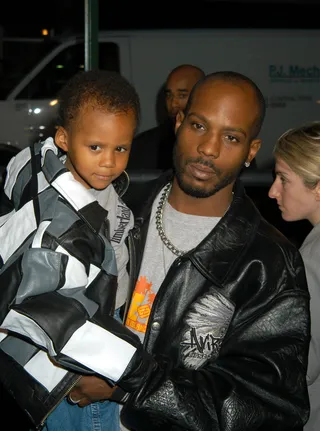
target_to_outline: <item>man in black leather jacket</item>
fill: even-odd
[[[126,391],[121,417],[123,425],[130,430],[141,431],[162,430],[223,431],[301,431],[308,418],[309,410],[306,376],[310,331],[309,296],[303,263],[297,248],[263,218],[245,191],[239,179],[239,172],[253,160],[262,143],[258,137],[265,112],[264,98],[256,85],[245,76],[232,72],[218,72],[207,76],[193,88],[185,113],[179,112],[177,119],[177,140],[174,150],[174,173],[168,172],[152,182],[143,184],[135,194],[129,189],[126,202],[133,210],[136,222],[130,236],[131,275],[135,283],[124,320],[132,333],[119,325],[109,330],[118,342],[115,348],[123,350],[123,372],[113,388],[97,376],[83,377],[70,393],[82,406],[99,399],[112,398],[116,387]],[[107,360],[112,362],[114,348],[110,345]]]

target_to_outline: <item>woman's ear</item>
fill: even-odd
[[[318,181],[318,182],[315,189],[314,188],[316,200],[319,201],[320,201],[320,181]]]
[[[59,126],[56,132],[55,137],[55,144],[61,149],[65,152],[68,152],[68,136],[67,132],[65,128],[61,126]]]

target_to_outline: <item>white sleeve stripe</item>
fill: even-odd
[[[136,348],[127,342],[116,336],[104,329],[90,322],[87,322],[75,332],[62,350],[62,353],[85,365],[89,368],[108,378],[115,382],[119,380],[133,356],[136,350]]]
[[[68,261],[67,266],[65,272],[65,282],[62,288],[66,289],[82,287],[86,287],[88,283],[88,279],[84,265],[77,259],[73,256],[68,253],[62,246],[57,246],[56,252],[68,255]]]
[[[16,213],[15,209],[13,209],[10,213],[4,214],[4,215],[0,217],[0,227]]]
[[[40,383],[49,391],[51,392],[67,373],[67,370],[53,364],[53,363],[49,358],[46,352],[40,350],[37,354],[30,359],[24,367],[27,372]]]
[[[115,382],[119,380],[136,351],[134,346],[91,322],[86,322],[73,334],[61,351],[61,353],[71,358],[103,376],[110,379]],[[29,318],[11,309],[3,322],[1,328],[18,333],[30,339],[37,344],[45,348],[52,357],[56,356],[52,341],[39,325]]]
[[[89,286],[101,271],[100,268],[92,264],[90,264],[89,275],[88,279],[87,286]]]
[[[77,211],[89,204],[95,201],[95,199],[82,184],[75,180],[71,172],[65,172],[57,177],[51,184]]]
[[[2,258],[4,263],[9,259],[11,255],[15,252],[31,233],[35,231],[37,227],[37,225],[34,213],[33,203],[34,202],[30,201],[23,206],[19,211],[14,213],[6,222],[1,228],[0,254]]]
[[[43,235],[49,225],[50,225],[50,221],[44,221],[42,222],[41,222],[34,237],[32,244],[32,248],[41,248],[42,241]]]
[[[51,357],[56,355],[56,353],[54,350],[53,345],[51,340],[39,325],[34,321],[26,316],[19,313],[14,310],[10,310],[1,325],[1,328],[10,331],[23,335],[32,340],[37,344],[47,349]]]
[[[46,179],[43,172],[41,171],[40,171],[37,176],[38,180],[38,193],[40,193],[44,190],[49,187],[49,184]]]
[[[8,334],[4,331],[0,330],[0,342],[6,338]]]
[[[30,149],[26,147],[26,149],[18,153],[15,157],[11,158],[8,164],[6,169],[8,174],[6,178],[4,188],[6,194],[10,200],[12,197],[12,192],[17,180],[17,178],[21,171],[24,167],[29,161],[31,157]]]

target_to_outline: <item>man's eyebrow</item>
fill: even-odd
[[[177,89],[176,91],[180,93],[189,93],[189,90],[187,89]],[[170,89],[165,89],[165,93],[171,93],[174,92]]]
[[[202,121],[205,122],[207,122],[207,118],[200,114],[198,114],[194,112],[189,112],[187,116],[189,117],[192,116],[196,117]]]
[[[228,127],[224,129],[226,130],[224,131],[234,132],[238,132],[242,134],[246,137],[247,137],[247,136],[246,132],[242,129],[240,128],[236,128]]]

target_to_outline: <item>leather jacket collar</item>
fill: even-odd
[[[240,179],[238,179],[235,184],[233,189],[234,197],[229,209],[212,231],[197,247],[184,255],[181,259],[190,259],[197,268],[201,272],[209,279],[218,285],[222,285],[240,258],[243,253],[250,244],[260,223],[261,215],[249,197],[246,195],[244,187]],[[164,185],[173,178],[172,172],[168,171],[163,174],[157,179],[147,184],[149,192],[141,193],[141,196],[148,196],[143,204],[137,202],[137,207],[142,211],[135,213],[135,229],[141,228],[146,234],[151,212],[152,204],[155,198]],[[153,188],[151,193],[149,187]]]
[[[114,188],[120,197],[122,197],[126,192],[128,188],[130,183],[130,179],[128,173],[125,171],[123,171],[120,176],[115,179],[112,184],[113,184]]]

